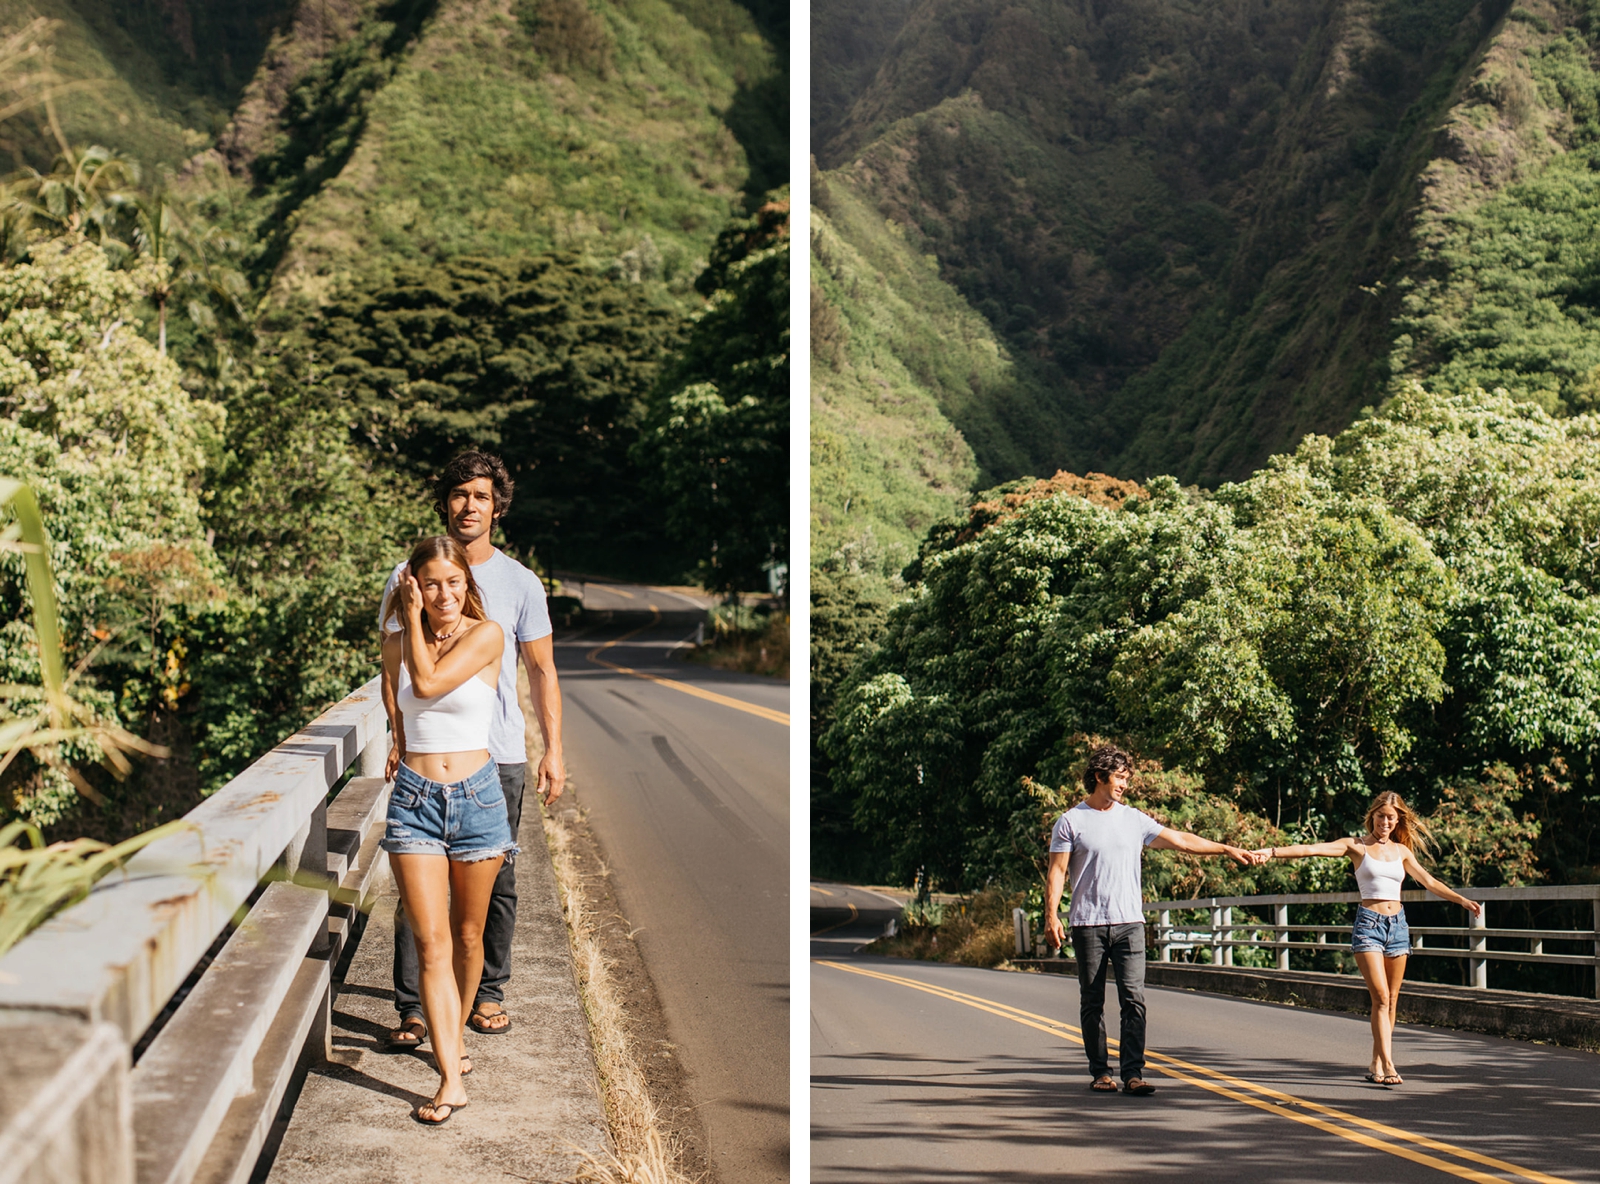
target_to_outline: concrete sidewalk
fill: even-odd
[[[411,1110],[431,1097],[438,1081],[430,1052],[383,1053],[382,1037],[398,1021],[392,1002],[391,966],[395,896],[392,879],[372,914],[333,1007],[334,1063],[311,1067],[268,1179],[271,1184],[506,1184],[511,1181],[570,1181],[582,1160],[576,1148],[599,1155],[609,1144],[586,1018],[579,999],[565,923],[530,777],[517,858],[519,906],[511,976],[504,1005],[514,1021],[506,1035],[466,1034],[475,1070],[466,1081],[471,1102],[442,1127],[428,1128],[412,1120]]]

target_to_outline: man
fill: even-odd
[[[1081,1028],[1095,1092],[1116,1092],[1118,1088],[1110,1073],[1103,1011],[1108,964],[1115,976],[1121,1017],[1120,1066],[1124,1092],[1145,1097],[1156,1090],[1143,1079],[1146,1014],[1144,998],[1145,934],[1142,907],[1141,859],[1143,846],[1202,854],[1226,854],[1245,866],[1259,861],[1249,851],[1169,829],[1123,801],[1133,765],[1128,755],[1112,745],[1101,745],[1092,751],[1083,778],[1087,799],[1060,816],[1052,832],[1047,880],[1046,930],[1049,943],[1061,948],[1065,934],[1058,912],[1064,886],[1071,880],[1070,923],[1080,988]]]
[[[464,546],[488,616],[500,625],[513,650],[501,664],[495,717],[490,729],[489,750],[498,768],[513,836],[518,833],[527,768],[523,713],[518,698],[517,656],[527,668],[532,703],[545,746],[536,774],[536,789],[547,807],[562,794],[566,778],[562,752],[562,709],[545,591],[538,576],[491,545],[493,525],[509,510],[514,486],[500,458],[471,450],[451,460],[435,483],[435,508],[449,534]],[[508,980],[517,900],[513,857],[507,857],[495,881],[483,937],[485,966],[468,1023],[477,1033],[498,1034],[508,1031],[511,1019],[503,1008],[505,984]],[[401,908],[396,907],[393,985],[400,1026],[388,1034],[392,1048],[415,1047],[427,1038],[419,992],[419,968],[413,934]],[[392,750],[386,775],[392,779],[399,756]],[[396,710],[385,685],[385,705],[393,721]],[[384,600],[404,567],[400,564],[390,578]],[[391,620],[380,627],[391,632],[397,624]]]

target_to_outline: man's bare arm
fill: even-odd
[[[553,634],[519,644],[528,675],[531,701],[544,744],[544,752],[539,763],[536,776],[536,791],[543,795],[544,805],[549,806],[563,793],[566,781],[562,737],[562,703],[553,650]]]
[[[391,633],[384,636],[381,653],[383,674],[381,681],[382,702],[390,724],[391,742],[385,765],[384,777],[386,781],[392,781],[405,754],[405,739],[403,721],[397,702],[397,679],[402,657],[401,652],[402,646],[400,633]]]
[[[1051,852],[1047,872],[1045,922],[1047,940],[1052,947],[1060,949],[1065,943],[1065,929],[1058,915],[1061,899],[1069,878],[1069,854],[1065,852]]]
[[[1158,836],[1148,845],[1154,848],[1176,850],[1191,854],[1208,855],[1226,855],[1247,866],[1264,861],[1244,849],[1206,839],[1188,832],[1176,831],[1170,828],[1163,828]]]

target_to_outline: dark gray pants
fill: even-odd
[[[517,899],[513,857],[502,865],[494,883],[483,935],[484,967],[474,1003],[492,1002],[503,1005],[505,985],[509,978]],[[393,966],[393,984],[396,1008],[402,1020],[423,1017],[420,995],[420,964],[414,935],[401,904],[396,903]],[[527,768],[525,764],[499,764],[497,768],[506,803],[513,840],[518,836]]]
[[[1080,989],[1080,1016],[1083,1040],[1093,1079],[1110,1073],[1104,1011],[1107,969],[1115,975],[1120,1015],[1119,1063],[1123,1082],[1142,1075],[1145,1064],[1146,1011],[1144,997],[1145,967],[1145,927],[1141,923],[1107,926],[1074,926],[1071,931]]]

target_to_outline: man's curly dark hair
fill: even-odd
[[[441,521],[448,527],[448,505],[451,492],[458,487],[478,478],[489,478],[492,482],[494,506],[494,519],[498,522],[505,514],[511,505],[514,483],[500,457],[478,451],[468,451],[460,454],[450,461],[440,473],[435,484],[435,509]]]
[[[1083,775],[1083,782],[1086,793],[1093,793],[1100,781],[1109,781],[1111,774],[1118,772],[1133,772],[1133,763],[1131,757],[1121,749],[1112,744],[1103,744],[1096,747],[1091,751]]]

